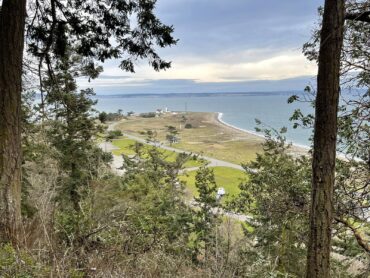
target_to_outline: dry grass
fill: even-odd
[[[150,118],[132,117],[122,122],[116,127],[126,133],[136,135],[144,138],[143,132],[150,130],[155,131],[159,140],[165,143],[166,131],[166,126],[173,125],[180,131],[180,142],[173,145],[173,147],[194,152],[199,153],[219,159],[239,164],[248,162],[256,158],[256,152],[261,152],[263,139],[257,136],[240,131],[224,125],[217,121],[217,114],[213,113],[208,113],[188,112],[174,115],[168,114],[155,118]],[[189,129],[184,128],[185,124],[183,120],[184,115],[186,118],[186,122],[191,124],[193,128]]]

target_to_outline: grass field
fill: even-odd
[[[225,167],[211,167],[214,172],[216,182],[218,187],[223,187],[228,195],[228,197],[235,196],[240,192],[239,185],[244,181],[246,181],[247,177],[246,173],[243,171],[231,168]],[[188,172],[180,177],[180,180],[186,182],[186,187],[189,191],[193,198],[199,195],[195,186],[195,181],[196,171],[192,171]]]
[[[197,153],[201,153],[208,156],[238,164],[245,163],[255,159],[257,152],[261,152],[263,139],[257,136],[233,129],[222,124],[217,121],[217,114],[213,113],[187,112],[189,113],[168,114],[153,118],[131,117],[121,122],[117,127],[124,132],[145,138],[145,132],[151,130],[157,134],[157,139],[162,142],[166,142],[167,126],[173,126],[177,128],[179,133],[180,142],[173,145],[173,147]],[[191,124],[192,128],[188,129],[184,128],[185,124]]]
[[[135,153],[133,147],[135,145],[135,141],[130,139],[120,139],[116,140],[113,140],[112,143],[115,147],[120,148],[111,152],[115,155],[119,155],[123,154],[128,155],[134,155]]]
[[[115,155],[119,155],[123,154],[128,155],[134,155],[135,153],[133,146],[134,146],[136,141],[131,139],[123,138],[124,139],[113,140],[112,143],[115,147],[120,148],[111,152]],[[164,156],[166,161],[170,162],[174,162],[175,161],[178,154],[174,152],[162,149],[160,149],[161,152]],[[198,159],[197,160],[191,159],[184,164],[185,169],[186,168],[198,167],[203,166],[205,162]],[[149,148],[151,146],[145,145],[144,146],[144,150]]]

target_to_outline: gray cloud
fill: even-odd
[[[80,82],[83,87],[94,86],[99,94],[133,93],[192,92],[229,92],[294,90],[304,88],[310,78],[306,77],[285,78],[315,74],[316,68],[306,64],[300,52],[303,43],[308,40],[317,17],[317,8],[323,4],[323,0],[302,1],[298,0],[189,0],[157,0],[157,12],[162,21],[175,27],[175,37],[180,39],[179,44],[171,48],[158,50],[160,54],[164,59],[173,61],[173,68],[164,73],[156,73],[148,68],[145,62],[138,62],[137,74],[125,73],[118,69],[118,61],[110,60],[105,65],[105,74],[98,80],[90,83]],[[277,81],[271,81],[266,79],[284,79]],[[227,82],[204,82],[206,81],[229,81]],[[262,79],[257,82],[253,79]]]
[[[145,85],[144,83],[140,86],[119,85],[105,86],[95,86],[91,84],[95,89],[96,93],[100,95],[131,94],[170,93],[225,93],[248,92],[258,92],[281,91],[302,91],[308,84],[315,82],[314,78],[309,76],[305,76],[301,77],[281,80],[262,80],[254,81],[232,82],[204,82],[200,83],[195,80],[181,79],[159,80],[145,80]]]

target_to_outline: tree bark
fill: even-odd
[[[306,278],[325,278],[330,277],[330,259],[331,237],[331,228],[333,217],[333,195],[335,175],[336,144],[337,134],[337,116],[340,88],[339,84],[340,80],[340,60],[343,41],[344,13],[344,0],[326,0],[325,4],[322,28],[321,33],[321,40],[319,56],[319,64],[315,118],[313,160],[312,165],[313,174],[312,179],[312,188],[310,220],[310,235],[308,248],[308,252]]]
[[[20,236],[21,224],[21,129],[20,125],[21,109],[21,90],[22,68],[24,41],[24,34],[26,11],[26,0],[4,0],[0,13],[0,240],[5,241],[10,241],[17,245]]]

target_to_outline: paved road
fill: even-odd
[[[144,139],[137,136],[125,133],[124,136],[125,136],[130,139],[146,144],[154,146],[159,147],[166,150],[171,151],[178,153],[195,154],[195,153],[188,151],[176,148],[170,147],[172,146],[165,145],[162,143],[157,144],[159,143],[148,142]],[[210,162],[209,167],[227,167],[236,169],[240,170],[244,170],[244,168],[240,165],[220,160],[211,157],[200,155],[200,157]],[[116,127],[120,122],[115,122],[108,125],[108,130],[114,130]]]
[[[125,171],[121,169],[118,168],[121,168],[123,165],[123,160],[122,156],[118,155],[115,155],[111,154],[113,155],[113,160],[110,164],[111,168],[116,174],[121,176],[123,175]],[[103,142],[98,145],[103,151],[107,152],[111,152],[114,150],[115,150],[119,149],[110,142]]]
[[[239,214],[221,209],[212,209],[213,213],[217,214],[221,214],[233,219],[244,222],[248,220],[251,221],[252,217],[245,215]],[[113,155],[113,160],[111,164],[111,167],[114,172],[118,175],[122,176],[123,175],[125,171],[118,168],[122,167],[123,163],[123,159],[122,157],[117,155]],[[112,143],[108,142],[103,142],[99,144],[99,147],[103,150],[107,152],[110,152],[119,148],[115,147]],[[187,203],[192,207],[198,207],[199,205],[198,203],[193,200]],[[184,171],[195,171],[199,169],[199,167],[191,167],[193,168],[188,168],[182,170]],[[177,151],[179,150],[175,149],[173,149]],[[171,149],[168,150],[172,150],[172,147]]]
[[[214,209],[213,213],[217,214],[221,214],[233,219],[244,222],[249,221],[253,222],[253,217],[251,216],[239,214],[227,211],[220,209]],[[143,139],[139,137],[128,134],[123,134],[127,137],[142,143],[147,144],[159,147],[167,150],[172,151],[179,153],[183,153],[192,154],[191,152],[178,149],[168,146],[161,144],[158,146],[158,144],[150,143]],[[239,165],[205,156],[200,156],[210,162],[209,166],[219,166],[228,167],[236,169],[243,170],[243,168]],[[113,155],[113,161],[111,165],[117,174],[122,175],[124,174],[124,170],[116,169],[121,167],[123,163],[123,160],[121,156]],[[351,264],[350,270],[352,273],[356,273],[358,269],[365,268],[364,263],[358,260],[354,259]],[[118,148],[109,142],[104,142],[99,144],[100,148],[101,148],[105,151],[110,152]],[[347,258],[332,251],[332,256],[338,260],[341,261]],[[121,122],[115,122],[108,125],[108,131],[115,130],[117,125]],[[193,201],[188,202],[189,206],[194,207],[199,207],[199,204],[193,200]],[[200,167],[194,167],[185,169],[187,171],[193,171],[198,169]],[[251,169],[246,169],[251,172],[256,172]]]
[[[145,139],[129,134],[124,133],[124,136],[133,140],[146,144],[154,146],[159,147],[166,150],[171,151],[178,153],[194,154],[194,153],[187,151],[171,147],[160,143],[147,142]],[[245,169],[240,165],[220,160],[205,156],[199,156],[209,162],[208,167],[227,167],[236,169],[241,170]],[[221,214],[233,219],[240,221],[251,221],[252,217],[250,216],[239,214],[233,212],[227,211],[220,209],[214,209],[213,213],[217,214]],[[111,164],[112,169],[119,175],[124,175],[124,170],[117,169],[122,166],[123,162],[122,157],[117,155],[113,155],[113,161]],[[111,142],[104,142],[99,144],[99,147],[105,151],[110,152],[119,148],[115,147]],[[108,125],[108,131],[115,130],[119,122],[115,122]],[[188,203],[191,207],[197,207],[200,205],[193,200]],[[194,171],[200,168],[199,167],[185,168],[183,171]]]
[[[165,150],[172,151],[178,153],[183,153],[189,154],[191,155],[196,153],[176,148],[170,147],[172,146],[165,145],[162,143],[158,144],[158,143],[147,142],[145,139],[129,134],[124,134],[126,137],[142,143],[158,147]],[[235,164],[228,162],[212,158],[207,156],[199,155],[199,157],[204,159],[210,162],[209,167],[214,167],[218,166],[223,167],[227,167],[236,169],[240,170],[244,170],[242,166],[237,164]]]

